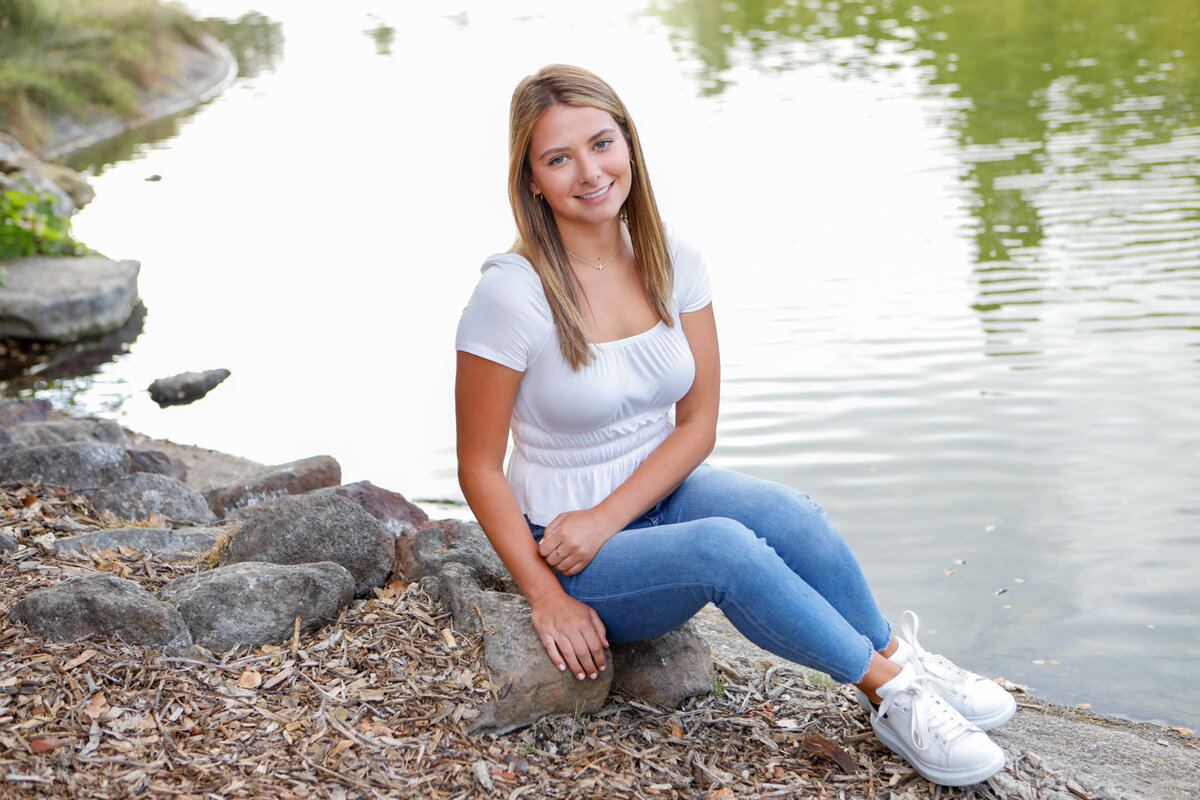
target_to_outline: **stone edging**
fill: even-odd
[[[211,100],[231,85],[238,75],[237,59],[224,43],[209,35],[203,35],[203,49],[179,44],[177,52],[181,67],[174,79],[178,88],[163,95],[148,95],[141,105],[140,114],[131,121],[115,117],[105,117],[82,124],[64,118],[55,121],[56,135],[37,152],[40,159],[48,161],[60,159],[73,152],[162,118],[179,113]]]

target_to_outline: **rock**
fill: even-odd
[[[44,198],[49,199],[52,212],[57,217],[68,219],[76,213],[78,209],[67,192],[46,176],[33,171],[20,170],[0,177],[0,187],[14,189],[28,195],[38,195],[40,199]]]
[[[543,716],[559,713],[591,713],[601,709],[612,681],[612,669],[600,672],[597,679],[579,680],[568,672],[560,672],[550,660],[531,622],[530,607],[522,595],[505,592],[489,591],[480,586],[469,567],[457,562],[449,562],[443,567],[441,578],[457,629],[473,633],[482,632],[485,661],[492,674],[491,681],[501,688],[497,699],[478,708],[479,714],[472,727],[472,731],[503,733],[531,724]]]
[[[27,447],[83,442],[97,442],[116,446],[124,449],[129,446],[123,430],[116,421],[94,418],[66,418],[27,422],[13,426],[8,430],[14,442],[20,446]]]
[[[223,517],[233,510],[258,504],[271,499],[289,495],[298,495],[318,489],[339,485],[341,481],[341,465],[331,456],[321,455],[286,464],[267,467],[236,483],[217,487],[204,492],[211,510],[219,516]]]
[[[0,427],[0,451],[7,450],[18,446],[13,440],[5,428]]]
[[[229,369],[216,369],[202,372],[189,372],[153,381],[148,388],[151,397],[160,407],[189,404],[203,397],[210,391],[231,375]]]
[[[178,609],[196,643],[215,652],[225,652],[235,647],[249,649],[263,644],[286,642],[292,637],[296,618],[300,618],[300,632],[308,633],[336,620],[340,612],[353,599],[355,580],[344,567],[328,561],[290,565],[249,562],[230,565],[180,578],[164,586],[159,593],[160,598]]]
[[[70,341],[120,328],[131,316],[137,303],[137,279],[140,266],[137,261],[113,261],[100,256],[79,257],[31,257],[12,260],[5,263],[8,281],[0,295],[0,337],[56,341]]]
[[[183,463],[171,458],[166,454],[160,451],[131,449],[127,451],[131,461],[131,472],[138,473],[149,473],[166,475],[184,482],[187,478],[187,466]]]
[[[15,604],[9,614],[10,618],[25,624],[37,635],[56,641],[75,641],[96,636],[117,636],[123,640],[177,652],[189,650],[192,643],[191,636],[180,613],[172,606],[157,600],[139,585],[108,573],[72,579],[52,587],[34,592]]]
[[[178,479],[159,474],[142,472],[129,475],[95,491],[90,498],[95,509],[109,511],[123,520],[142,520],[159,514],[172,521],[192,525],[209,525],[216,522],[215,516],[200,493]]]
[[[70,552],[99,551],[125,547],[154,554],[160,558],[171,559],[201,554],[213,547],[225,528],[196,527],[177,530],[134,527],[96,531],[58,539],[54,541],[55,552],[59,554]]]
[[[454,562],[467,566],[475,580],[486,588],[501,588],[515,592],[519,590],[478,524],[456,520],[440,520],[419,531],[413,537],[397,540],[397,569],[405,581],[420,580],[427,576],[439,576],[447,563]]]
[[[382,523],[385,529],[395,538],[412,534],[429,524],[429,518],[422,509],[408,501],[402,494],[384,489],[364,480],[356,483],[319,489],[309,493],[316,495],[331,494],[341,496],[353,501]]]
[[[20,546],[18,541],[11,535],[4,532],[0,532],[0,552],[16,549]]]
[[[42,399],[21,398],[17,399],[0,399],[0,427],[8,427],[26,422],[46,420],[50,417],[52,407],[49,401]]]
[[[354,594],[361,596],[384,583],[391,573],[394,560],[392,539],[380,522],[354,503],[342,497],[306,495],[283,498],[266,506],[250,510],[242,518],[235,535],[221,556],[221,565],[248,561],[281,564],[299,564],[333,560],[347,569],[354,577]]]
[[[76,443],[19,448],[0,451],[0,481],[36,481],[65,487],[71,491],[82,491],[101,488],[129,474],[130,459],[124,449],[102,443],[80,442]]]
[[[626,694],[647,703],[664,708],[678,707],[687,697],[712,691],[713,662],[710,647],[690,622],[675,630],[649,640],[612,645],[613,687]]]
[[[14,138],[6,134],[0,133],[0,172],[18,175],[35,175],[52,182],[58,193],[65,194],[74,210],[85,206],[94,199],[95,191],[80,173],[60,165],[41,161],[30,153]]]

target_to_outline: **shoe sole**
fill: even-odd
[[[975,725],[985,732],[997,728],[1009,720],[1014,715],[1016,708],[1016,703],[1010,694],[1007,706],[989,717],[974,718],[965,714],[962,716],[968,721]],[[855,693],[860,708],[869,716],[874,713],[874,708],[870,701],[863,692],[855,686]]]
[[[984,765],[956,770],[921,764],[908,748],[887,728],[873,725],[876,735],[884,745],[894,752],[900,755],[922,776],[933,783],[950,787],[966,786],[983,782],[997,773],[1005,766],[1006,761],[1004,753],[998,748],[993,759]]]

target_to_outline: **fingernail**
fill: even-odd
[[[606,667],[607,666],[603,666],[599,668],[600,673],[601,672],[605,671]]]
[[[597,673],[592,673],[589,677],[593,680],[597,679],[598,675]]]
[[[577,674],[577,679],[581,681],[584,679],[585,675],[582,672]]]
[[[566,670],[566,666],[565,664],[563,665],[559,665],[558,668],[560,671],[564,671]]]

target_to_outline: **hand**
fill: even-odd
[[[539,555],[553,568],[565,576],[575,575],[584,569],[592,560],[603,544],[617,532],[595,509],[560,513],[546,526],[538,548]]]
[[[583,680],[585,676],[595,679],[606,667],[604,648],[608,647],[604,626],[595,611],[585,604],[563,593],[533,606],[532,621],[551,660],[561,672],[570,669],[577,679]]]

